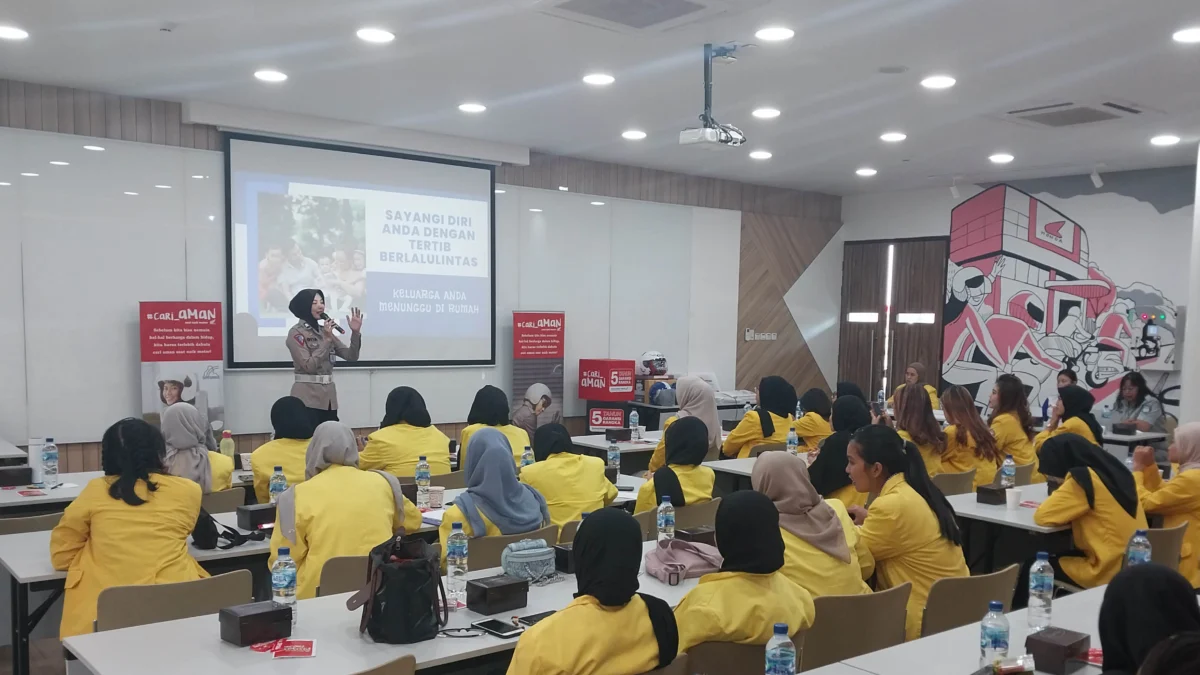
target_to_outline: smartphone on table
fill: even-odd
[[[531,627],[540,621],[554,614],[555,610],[552,610],[520,617],[516,620],[522,624]]]
[[[507,639],[517,637],[524,631],[524,627],[515,626],[510,622],[494,619],[488,619],[472,623],[471,626],[487,633],[503,639]]]

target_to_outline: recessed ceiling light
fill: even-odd
[[[761,40],[768,41],[780,41],[789,39],[793,37],[795,33],[792,29],[780,26],[773,26],[760,29],[755,33],[755,37]]]
[[[366,42],[381,44],[392,42],[395,38],[394,33],[381,28],[365,27],[355,32],[358,38]]]
[[[470,102],[461,104],[457,107],[460,111],[468,113],[481,113],[486,110],[486,106],[478,103],[472,103]]]
[[[85,150],[100,152],[105,151],[104,147],[93,145],[87,145],[83,146]]]
[[[156,184],[158,185],[154,185],[155,188],[160,189],[171,189],[171,185],[160,184]]]
[[[946,89],[952,87],[956,84],[956,79],[947,75],[932,75],[922,80],[921,85],[926,88],[931,89]]]
[[[203,179],[207,176],[201,175],[192,175],[191,178],[196,179]]]
[[[894,143],[904,141],[907,137],[905,133],[901,132],[886,132],[879,137],[882,141]]]
[[[755,118],[764,119],[772,119],[778,117],[782,113],[777,109],[768,107],[764,107],[753,110],[752,114]]]
[[[863,167],[856,170],[856,175],[863,177],[869,177],[873,176],[877,174],[877,170],[867,167]]]
[[[756,160],[764,160],[769,159],[773,156],[769,151],[761,150],[757,150],[749,153],[749,157]]]
[[[1177,31],[1172,36],[1174,41],[1187,44],[1200,43],[1200,26],[1195,27],[1191,27]]]
[[[565,191],[563,192],[569,191],[569,188],[566,186],[558,186],[558,190],[561,191]]]
[[[505,190],[501,189],[495,189],[494,192],[496,194],[505,194],[506,192]]]
[[[542,209],[536,208],[530,208],[529,211],[534,213],[538,213],[542,212]]]
[[[605,202],[601,201],[593,201],[589,203],[594,206],[601,206],[605,205]]]
[[[1181,139],[1177,136],[1168,134],[1153,137],[1150,142],[1156,146],[1171,146],[1179,143]]]
[[[22,175],[20,176],[30,177],[38,177],[39,175],[38,173],[32,172],[24,172],[20,174]]]
[[[52,161],[48,162],[52,165],[59,166],[68,166],[70,162],[63,161],[59,161],[55,160],[57,161]]]
[[[287,80],[288,76],[284,73],[276,70],[265,69],[254,72],[254,76],[261,81],[272,83],[279,83]]]
[[[209,215],[208,218],[211,221],[215,221],[215,215]]]
[[[647,136],[646,132],[635,129],[631,129],[623,132],[622,137],[628,140],[641,140],[646,138]]]
[[[0,187],[4,187],[11,186],[11,183],[7,182],[0,182]]]
[[[130,196],[138,196],[139,193],[132,191],[125,191],[123,194]]]
[[[606,73],[591,73],[584,76],[582,80],[587,84],[595,86],[606,86],[615,82],[615,78],[611,75]]]
[[[1006,153],[997,153],[989,156],[990,161],[997,164],[1006,164],[1011,162],[1015,159],[1013,155]]]
[[[15,26],[7,25],[0,25],[0,39],[13,40],[22,40],[29,37],[29,32]]]

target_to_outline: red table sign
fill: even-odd
[[[579,359],[579,377],[578,398],[582,400],[599,401],[625,401],[634,399],[634,361],[619,359]]]
[[[625,427],[625,423],[624,410],[619,408],[594,408],[589,411],[589,429],[594,432],[602,432],[607,429],[619,429]]]

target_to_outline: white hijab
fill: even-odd
[[[166,443],[165,465],[169,474],[193,480],[201,486],[203,493],[208,494],[212,489],[212,473],[206,445],[207,432],[200,413],[193,405],[183,402],[178,402],[167,407],[160,416],[160,427]]]

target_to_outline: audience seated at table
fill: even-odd
[[[762,379],[757,390],[757,407],[745,413],[739,423],[723,442],[722,453],[726,458],[748,458],[753,447],[764,444],[784,444],[793,421],[792,417],[796,408],[797,398],[794,387],[783,378],[778,376],[769,376]]]
[[[705,381],[698,377],[689,375],[678,379],[676,387],[677,399],[680,410],[674,415],[668,418],[663,427],[663,432],[649,462],[648,473],[652,474],[666,464],[665,445],[665,432],[676,420],[686,417],[696,417],[704,422],[709,431],[709,447],[706,459],[718,459],[722,442],[721,435],[722,428],[713,390]]]
[[[859,532],[875,561],[876,590],[886,590],[911,581],[912,588],[907,605],[906,635],[909,640],[919,637],[924,608],[931,587],[938,579],[969,576],[969,572],[961,548],[961,537],[952,507],[930,479],[918,450],[914,444],[905,441],[893,430],[884,426],[873,425],[857,431],[849,447],[847,471],[859,492],[878,494],[868,510],[856,507],[850,511],[861,524]]]
[[[581,454],[574,448],[568,430],[562,424],[552,423],[537,428],[533,441],[535,463],[522,468],[519,475],[520,481],[534,488],[546,501],[552,523],[561,529],[565,523],[579,520],[582,514],[594,512],[612,503],[618,494],[617,487],[606,478],[604,461],[599,458]]]
[[[912,442],[917,446],[929,477],[941,473],[943,457],[946,450],[946,436],[941,425],[934,416],[930,404],[930,400],[923,390],[913,387],[898,390],[895,408],[895,427],[901,438]]]
[[[866,404],[869,400],[858,385],[852,382],[846,381],[838,381],[836,387],[834,397],[834,401],[844,396],[856,396]]]
[[[404,386],[393,389],[388,395],[385,406],[385,414],[378,430],[370,434],[359,459],[360,468],[370,470],[382,470],[398,477],[411,478],[415,476],[416,466],[421,456],[425,457],[430,466],[431,475],[442,475],[450,472],[449,438],[433,425],[423,397],[414,388]]]
[[[1200,630],[1177,633],[1162,641],[1146,656],[1138,675],[1194,675],[1200,672]]]
[[[714,470],[702,465],[710,444],[710,435],[707,425],[698,417],[679,418],[664,434],[667,465],[659,469],[640,487],[635,507],[635,513],[657,509],[664,496],[669,495],[674,509],[711,501],[715,477]]]
[[[973,488],[993,483],[1004,458],[1000,455],[995,438],[980,416],[972,396],[965,388],[955,385],[943,392],[942,401],[945,417],[948,425],[944,430],[947,446],[941,460],[943,473],[961,473],[975,469]]]
[[[801,452],[817,450],[821,441],[833,433],[829,420],[832,414],[831,401],[828,395],[824,390],[817,388],[810,388],[799,400],[800,405],[803,415],[793,423],[799,442]]]
[[[905,372],[905,382],[896,387],[892,396],[888,398],[887,403],[891,405],[898,401],[902,390],[909,385],[923,389],[927,395],[932,409],[939,409],[939,402],[936,389],[926,381],[926,368],[921,362],[913,362],[908,365]]]
[[[231,489],[234,466],[233,458],[210,450],[206,445],[206,439],[211,439],[211,433],[205,428],[201,414],[195,407],[185,402],[178,402],[167,407],[161,414],[160,427],[166,443],[165,465],[168,473],[195,481],[200,485],[204,494]]]
[[[857,491],[846,471],[848,461],[847,448],[855,432],[871,424],[872,416],[864,401],[853,395],[841,395],[832,405],[832,426],[835,432],[823,441],[820,451],[807,470],[815,489],[827,500],[838,500],[847,507],[866,505],[870,494]]]
[[[454,504],[445,511],[439,531],[442,563],[444,568],[448,540],[455,522],[462,523],[463,532],[470,538],[520,534],[536,531],[550,524],[551,518],[545,498],[534,487],[519,483],[508,439],[500,430],[493,428],[482,428],[472,435],[466,458],[466,490],[454,498]]]
[[[269,566],[274,563],[281,547],[287,547],[298,568],[296,594],[298,600],[315,597],[324,563],[333,557],[366,555],[376,546],[389,540],[400,526],[411,532],[422,525],[421,513],[403,496],[397,478],[387,473],[359,470],[357,438],[349,427],[339,422],[332,421],[320,424],[315,430],[306,453],[306,480],[291,487],[278,498],[275,526],[272,533]]]
[[[250,457],[254,489],[257,502],[262,504],[270,502],[269,482],[276,466],[281,466],[289,487],[305,480],[306,452],[314,430],[312,418],[307,408],[299,398],[288,396],[277,400],[271,410],[271,421],[275,438],[253,450]]]
[[[1029,411],[1029,405],[1023,382],[1016,375],[1004,374],[998,377],[990,395],[989,406],[992,412],[987,422],[995,438],[999,453],[1003,457],[1011,455],[1018,466],[1033,464],[1032,483],[1046,482],[1038,470],[1036,454],[1033,443],[1034,434],[1032,417]]]
[[[1175,475],[1168,481],[1164,481],[1155,460],[1155,449],[1143,446],[1136,449],[1133,456],[1133,475],[1137,486],[1141,504],[1147,516],[1156,515],[1163,516],[1163,528],[1172,528],[1187,523],[1178,571],[1196,588],[1200,589],[1200,571],[1198,561],[1200,554],[1200,423],[1192,422],[1180,426],[1175,432],[1175,439],[1169,448],[1168,461],[1178,465]]]
[[[55,570],[67,570],[60,637],[91,633],[97,613],[97,598],[104,589],[119,586],[190,581],[210,576],[190,555],[187,541],[200,513],[202,491],[195,481],[166,474],[164,463],[166,447],[160,431],[144,421],[130,418],[116,423],[106,430],[101,445],[101,464],[105,476],[88,481],[76,499],[68,505],[50,537],[50,560]]]
[[[1047,439],[1063,434],[1073,434],[1081,436],[1090,443],[1097,444],[1103,440],[1102,428],[1091,411],[1095,401],[1094,396],[1087,390],[1076,385],[1070,385],[1058,389],[1059,398],[1055,405],[1046,429],[1038,433],[1034,440],[1035,451],[1040,451]]]
[[[606,508],[592,513],[581,523],[573,543],[575,576],[578,592],[568,605],[525,631],[518,641],[507,672],[511,675],[558,675],[564,673],[584,675],[630,675],[644,673],[670,664],[679,650],[679,636],[674,616],[668,603],[654,596],[637,593],[639,571],[642,558],[642,531],[633,517],[618,509]]]
[[[506,438],[511,449],[515,466],[519,465],[524,448],[531,445],[528,433],[523,429],[510,423],[509,416],[509,403],[507,395],[497,387],[485,384],[476,394],[468,415],[468,426],[463,429],[460,435],[459,454],[458,461],[460,467],[466,466],[466,461],[462,454],[467,452],[473,434],[480,429],[491,427],[500,431]]]
[[[1108,583],[1121,568],[1126,548],[1135,531],[1147,528],[1147,522],[1139,501],[1134,478],[1124,464],[1102,449],[1077,434],[1060,434],[1046,441],[1039,452],[1041,471],[1056,488],[1034,512],[1034,523],[1044,527],[1071,526],[1075,554],[1051,555],[1056,578],[1082,588],[1091,588]],[[1027,585],[1018,584],[1017,596],[1027,593]]]
[[[768,452],[756,459],[751,478],[753,489],[766,495],[774,504],[778,512],[781,532],[785,547],[783,574],[814,596],[863,594],[872,592],[864,580],[872,577],[875,561],[843,504],[836,500],[823,500],[810,481],[805,460],[800,456],[784,452]]]
[[[1200,630],[1200,607],[1189,583],[1178,573],[1162,565],[1144,564],[1126,569],[1117,574],[1105,590],[1099,614],[1099,633],[1104,675],[1151,675],[1151,671],[1142,667],[1152,649],[1173,635]],[[1191,675],[1200,671],[1184,671]]]
[[[697,584],[674,609],[679,631],[679,649],[682,653],[694,646],[707,642],[727,642],[764,646],[772,636],[774,623],[787,623],[790,635],[811,626],[816,615],[812,595],[782,572],[785,560],[779,515],[771,499],[759,492],[742,490],[724,497],[718,508],[715,521],[717,546],[723,558],[721,571],[702,576]]]
[[[1133,423],[1139,432],[1166,433],[1166,418],[1161,402],[1150,390],[1142,373],[1135,371],[1129,371],[1121,379],[1119,394],[1112,409],[1111,423]],[[1148,444],[1155,449],[1157,461],[1165,461],[1167,449],[1165,441]]]

